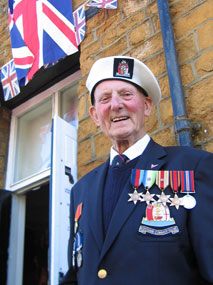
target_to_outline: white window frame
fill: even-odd
[[[37,105],[41,103],[52,96],[52,119],[56,115],[60,115],[60,100],[59,96],[60,92],[70,86],[75,82],[80,79],[81,75],[81,70],[78,71],[52,86],[50,88],[30,99],[28,101],[13,109],[12,114],[10,129],[9,144],[8,161],[7,166],[7,173],[6,178],[5,189],[12,191],[18,191],[18,193],[22,193],[29,189],[36,187],[42,183],[49,181],[50,173],[50,168],[41,171],[31,176],[19,181],[15,183],[13,182],[15,162],[16,147],[17,139],[18,118],[28,110]]]

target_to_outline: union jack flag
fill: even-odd
[[[6,101],[13,98],[14,97],[19,93],[20,93],[19,85],[17,77],[16,72],[14,61],[15,60],[11,60],[1,68],[1,79],[3,90],[4,96],[4,100]]]
[[[85,35],[86,28],[85,11],[85,6],[83,5],[76,10],[75,10],[73,14],[75,26],[76,36],[76,40],[78,46],[83,40]]]
[[[62,58],[78,51],[77,45],[75,37],[75,32],[72,11],[72,1],[62,0],[59,1],[55,0],[9,0],[9,23],[11,39],[12,52],[14,59],[15,65],[18,70],[17,75],[21,85],[25,85],[33,76],[37,72],[39,68],[46,64],[53,63]]]
[[[117,0],[92,0],[86,5],[89,6],[100,8],[112,9],[116,9],[117,7]]]

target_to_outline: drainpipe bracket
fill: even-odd
[[[192,128],[192,126],[190,122],[186,119],[176,119],[175,122],[175,133],[179,133],[187,130],[191,130]]]

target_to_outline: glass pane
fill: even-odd
[[[18,118],[18,131],[16,152],[15,161],[14,182],[16,182],[37,173],[50,167],[51,138],[52,103],[51,98],[27,112]]]
[[[75,127],[78,128],[78,100],[77,91],[78,83],[76,82],[75,84],[66,89],[62,91],[61,92],[60,96],[61,100],[61,117],[66,121]]]

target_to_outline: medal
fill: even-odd
[[[131,183],[134,189],[134,191],[133,193],[129,193],[127,194],[131,197],[128,200],[128,202],[132,201],[135,205],[138,201],[142,201],[141,194],[142,196],[142,193],[138,193],[137,190],[139,187],[141,185],[144,173],[144,170],[136,169],[132,169],[131,176]]]
[[[150,194],[149,190],[153,185],[155,182],[156,175],[156,171],[154,170],[144,170],[143,181],[142,180],[146,193],[144,194],[142,194],[142,200],[140,201],[145,201],[148,205],[151,201],[155,201],[155,199],[153,197],[156,195],[154,194]]]
[[[82,253],[80,250],[77,254],[77,259],[76,257],[77,261],[77,266],[80,267],[82,266],[82,260],[83,262]]]
[[[170,198],[171,203],[170,206],[175,206],[177,210],[178,208],[179,210],[179,206],[183,205],[183,198],[179,198],[177,194],[175,193],[174,197],[172,198]]]
[[[173,170],[175,171],[170,171],[169,182],[170,180],[170,186],[174,194],[174,197],[169,199],[171,203],[170,206],[175,206],[177,210],[178,208],[179,210],[179,206],[183,205],[182,198],[179,198],[177,194],[180,186],[180,171],[177,171]]]
[[[189,209],[191,209],[195,207],[196,205],[196,199],[191,195],[188,194],[191,193],[195,193],[194,180],[194,173],[191,169],[191,171],[181,171],[181,193],[187,194],[183,197],[183,204],[184,208]]]
[[[80,232],[77,232],[76,237],[76,260],[77,266],[78,268],[82,266],[82,259],[83,261],[82,256],[82,236]]]
[[[156,183],[158,187],[159,187],[161,191],[161,195],[157,195],[158,199],[159,198],[158,202],[162,203],[165,206],[167,202],[171,202],[169,200],[170,195],[165,195],[164,191],[165,189],[169,184],[169,171],[159,170],[161,171],[157,171],[156,176]]]

